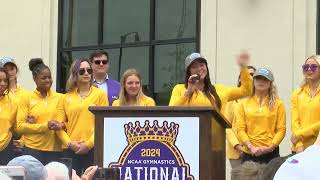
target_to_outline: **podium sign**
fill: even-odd
[[[94,164],[105,167],[118,168],[121,170],[121,180],[220,180],[225,179],[225,129],[228,125],[221,114],[217,111],[209,107],[167,107],[157,106],[155,107],[89,107],[89,110],[93,112],[95,116],[95,133]]]
[[[104,147],[103,166],[111,168],[120,168],[120,179],[133,179],[137,180],[142,179],[155,179],[162,180],[169,179],[190,180],[199,179],[199,117],[122,117],[115,118],[104,118]]]

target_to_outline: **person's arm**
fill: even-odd
[[[301,128],[299,113],[298,104],[298,94],[299,90],[297,90],[293,92],[291,99],[291,129],[293,134],[296,135],[297,133]],[[303,146],[302,140],[300,139],[295,143],[295,147],[297,148]]]
[[[252,94],[252,90],[253,82],[252,78],[247,68],[246,67],[242,67],[244,68],[241,68],[240,76],[241,86],[239,87],[229,87],[228,90],[228,101],[236,100],[243,97],[248,96]]]
[[[106,95],[103,91],[99,90],[100,92],[98,101],[97,105],[100,106],[107,106],[108,104],[108,99]],[[90,137],[89,139],[84,142],[88,149],[92,149],[94,146],[94,132]]]
[[[235,132],[230,128],[229,128],[227,129],[226,130],[226,134],[227,140],[232,146],[234,149],[237,145],[241,145],[241,144],[236,135],[235,136]]]
[[[173,90],[172,93],[169,104],[169,106],[179,106],[186,105],[188,100],[190,96],[186,95],[186,91],[188,91],[181,85],[176,85]]]
[[[226,118],[232,126],[232,127],[236,126],[236,122],[235,111],[236,110],[235,107],[236,106],[234,102],[228,102],[226,106],[224,115],[225,115]],[[226,131],[226,136],[227,140],[234,148],[238,145],[240,145],[240,140],[239,142],[238,138],[232,128],[227,128]]]
[[[286,115],[285,108],[283,103],[282,101],[279,105],[277,112],[276,130],[275,136],[274,137],[272,141],[272,144],[275,144],[276,146],[280,146],[279,145],[283,139],[285,135],[286,131]]]
[[[236,127],[239,140],[244,144],[247,143],[246,145],[248,145],[250,142],[250,140],[247,134],[247,125],[246,123],[244,109],[243,104],[241,101],[239,104],[237,114],[236,112],[237,125]]]
[[[66,95],[62,95],[57,106],[57,109],[55,114],[55,118],[58,122],[63,123],[66,125],[68,123],[67,120],[67,116],[65,112],[65,107],[66,99],[65,101]],[[62,130],[55,131],[58,137],[64,145],[68,147],[71,141],[69,137],[64,129],[60,129]]]
[[[300,136],[307,137],[315,135],[319,132],[320,126],[320,122],[316,122],[318,123],[315,123],[305,128],[297,130],[295,134],[296,136]]]
[[[29,97],[25,96],[26,97],[21,97],[18,107],[17,118],[17,129],[18,133],[23,134],[33,134],[38,133],[40,134],[49,131],[48,124],[47,122],[41,123],[29,123],[26,121],[30,112],[29,111]]]

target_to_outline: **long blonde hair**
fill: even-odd
[[[139,105],[141,101],[142,98],[146,96],[145,95],[142,90],[142,79],[140,73],[135,69],[127,69],[123,74],[120,82],[121,88],[120,86],[120,91],[119,96],[120,106],[128,106],[129,104],[126,90],[125,89],[125,84],[128,77],[133,75],[137,77],[139,77],[138,78],[140,82],[140,88],[138,93],[136,97],[136,101],[134,105]]]
[[[277,99],[279,98],[276,86],[273,81],[271,81],[270,86],[268,90],[268,105],[269,109],[273,109],[273,108],[275,104]],[[252,97],[253,96],[255,95],[255,86],[253,85]]]
[[[88,63],[91,69],[91,64],[88,59],[84,58],[80,58],[80,59],[75,60],[71,65],[69,73],[69,77],[67,81],[66,87],[66,91],[68,92],[72,91],[77,88],[78,75],[80,68],[81,63],[84,62],[88,62]],[[90,84],[91,86],[93,82],[92,80],[93,78],[91,73],[91,79]]]
[[[304,64],[306,64],[306,62],[310,59],[314,59],[320,67],[320,56],[318,55],[313,55],[311,56],[306,59]],[[300,87],[304,87],[307,83],[308,85],[308,81],[305,77],[304,80],[301,82]]]

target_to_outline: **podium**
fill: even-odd
[[[127,107],[99,107],[95,106],[88,109],[95,115],[95,136],[94,163],[100,166],[120,169],[121,179],[156,179],[160,180],[164,179],[197,180],[221,180],[225,179],[225,129],[231,127],[220,113],[220,112],[210,107],[170,107],[166,106],[144,107],[129,106]]]

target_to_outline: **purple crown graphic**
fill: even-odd
[[[131,144],[138,142],[153,140],[159,141],[166,142],[173,144],[175,143],[178,132],[179,125],[171,121],[170,126],[169,126],[167,121],[164,121],[162,126],[160,127],[159,127],[157,119],[153,121],[153,125],[151,126],[148,120],[146,120],[144,126],[141,126],[139,121],[136,121],[134,126],[131,122],[129,123],[124,125],[125,129],[125,133],[128,143]]]

